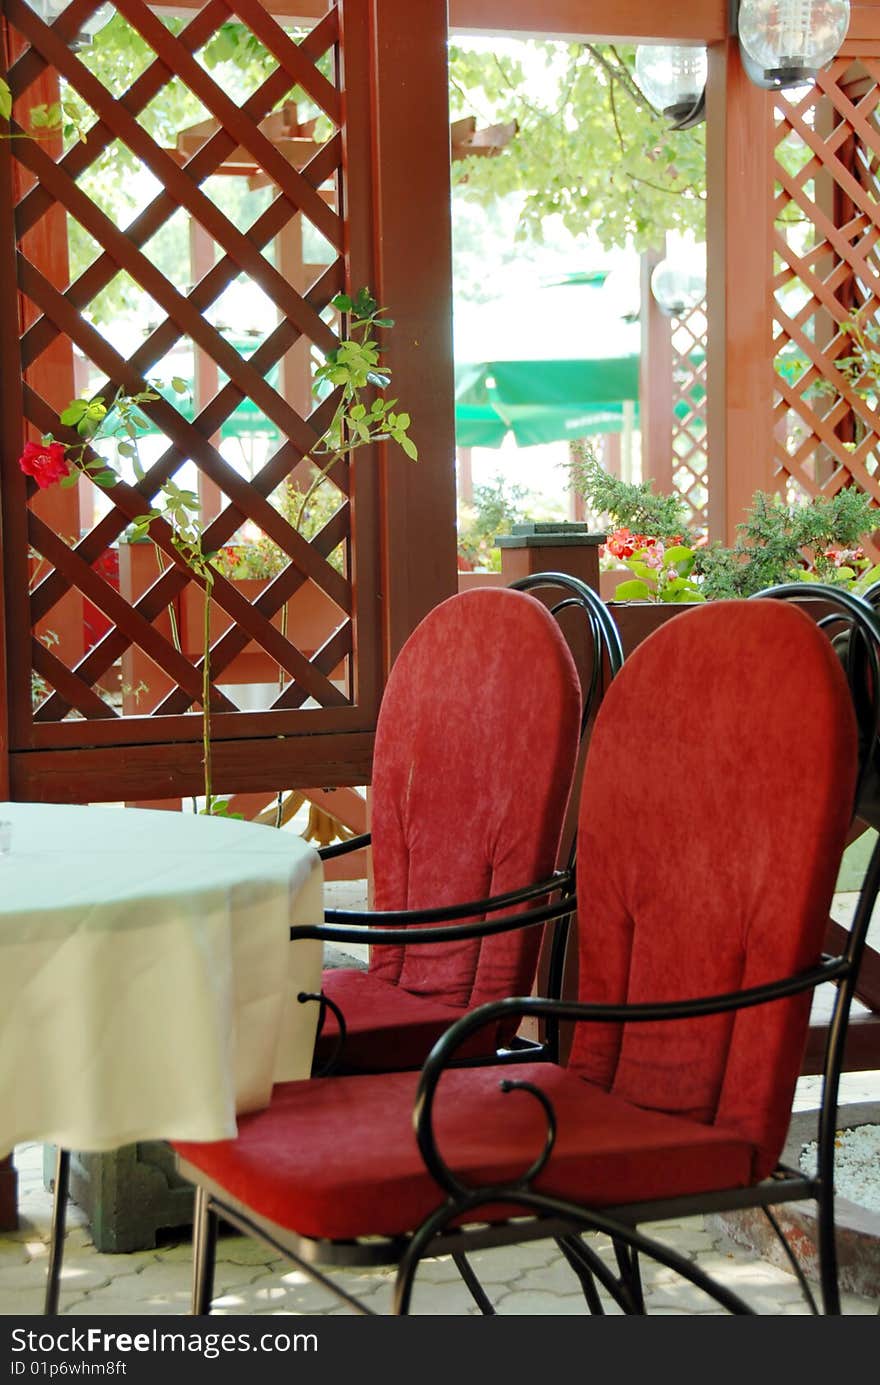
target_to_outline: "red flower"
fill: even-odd
[[[69,469],[65,454],[65,446],[58,441],[47,444],[29,441],[25,445],[24,450],[19,460],[20,469],[27,475],[32,476],[40,489],[45,489],[68,474]]]
[[[628,528],[621,528],[613,533],[607,540],[606,548],[615,558],[624,559],[631,557],[637,548],[636,538]]]
[[[861,545],[851,549],[841,549],[829,548],[824,551],[824,557],[837,567],[862,562],[865,558],[865,553]]]

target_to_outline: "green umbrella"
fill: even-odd
[[[639,325],[625,321],[605,294],[599,276],[586,276],[491,304],[457,306],[455,320],[455,403],[457,444],[464,446],[499,447],[509,433],[521,447],[621,430],[635,416],[639,390]]]

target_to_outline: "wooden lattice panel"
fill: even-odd
[[[774,344],[776,392],[774,407],[774,464],[776,485],[790,498],[834,494],[852,482],[880,501],[876,451],[880,427],[876,398],[837,364],[853,354],[853,337],[843,328],[853,308],[866,308],[870,323],[880,292],[877,246],[880,223],[876,177],[880,140],[878,116],[880,61],[837,59],[809,90],[780,94],[776,111],[774,241]]]
[[[673,486],[690,513],[688,527],[705,534],[708,524],[708,451],[706,417],[707,395],[706,388],[708,323],[705,302],[701,302],[680,318],[674,318],[671,331],[673,409],[672,422]]]
[[[327,305],[345,285],[343,258],[352,236],[346,203],[339,25],[334,7],[306,33],[284,29],[257,0],[238,0],[234,11],[218,0],[180,20],[155,13],[140,0],[121,0],[114,23],[129,25],[141,55],[131,72],[103,79],[76,36],[96,8],[94,0],[74,0],[49,28],[23,0],[3,0],[16,116],[55,89],[79,103],[83,138],[9,140],[4,177],[14,205],[18,285],[23,316],[18,362],[7,341],[6,369],[21,377],[24,436],[76,439],[59,424],[59,411],[73,394],[135,393],[171,370],[193,381],[193,396],[182,401],[170,390],[144,408],[150,428],[139,447],[149,455],[142,480],[133,472],[107,492],[82,481],[63,511],[22,476],[9,450],[3,456],[6,527],[5,570],[11,658],[10,719],[13,748],[41,748],[197,739],[201,697],[202,589],[175,557],[167,525],[151,526],[160,557],[123,544],[127,528],[169,479],[199,491],[208,523],[204,547],[217,551],[247,532],[272,552],[272,573],[263,583],[243,583],[217,572],[211,628],[212,734],[216,740],[254,731],[238,685],[263,684],[262,732],[269,737],[298,730],[352,730],[369,724],[375,698],[372,640],[356,625],[351,573],[360,530],[352,524],[350,465],[339,461],[324,489],[316,531],[305,537],[291,524],[290,486],[304,490],[312,473],[308,456],[331,419],[337,400],[310,398],[308,366],[336,346],[340,327]],[[129,159],[139,180],[135,208],[103,205],[89,176],[110,157]],[[163,139],[148,116],[172,82],[187,113],[185,139]],[[245,73],[205,59],[229,25],[256,60]],[[224,444],[247,413],[262,444],[251,475]],[[244,344],[222,299],[234,287],[240,304],[260,303],[265,324]],[[66,249],[46,249],[69,225],[94,248],[90,263],[71,273]],[[295,283],[283,259],[290,230],[320,248]],[[113,292],[136,300],[144,327],[135,341],[129,324],[98,311]],[[182,220],[202,259],[168,262],[173,226]],[[357,483],[366,523],[374,484],[368,458]],[[220,188],[236,177],[244,191],[231,211]],[[359,573],[360,623],[371,587],[367,562]],[[291,387],[293,358],[307,387]]]

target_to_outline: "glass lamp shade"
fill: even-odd
[[[779,87],[793,85],[810,79],[835,56],[846,34],[850,15],[850,0],[741,0],[738,15],[738,31],[741,48],[750,62],[745,66],[752,77],[752,65],[763,77],[762,85]]]
[[[671,261],[667,259],[656,265],[651,276],[651,291],[658,306],[664,315],[672,317],[681,317],[702,301],[706,292],[706,278],[701,268]]]
[[[706,49],[698,47],[678,47],[651,45],[639,45],[636,49],[634,74],[636,82],[650,104],[669,119],[674,128],[684,128],[702,118],[705,88],[708,69]]]

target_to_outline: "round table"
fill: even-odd
[[[0,855],[0,1157],[22,1141],[51,1142],[69,1150],[102,1151],[148,1138],[211,1141],[235,1135],[235,1114],[268,1105],[274,1081],[308,1077],[319,1006],[296,1003],[298,991],[320,991],[321,942],[289,940],[289,926],[322,920],[322,866],[315,850],[298,836],[258,824],[163,811],[47,804],[0,803],[0,820],[11,824],[9,854]]]

